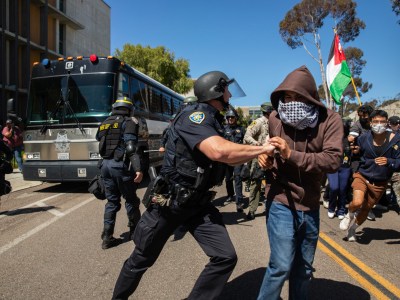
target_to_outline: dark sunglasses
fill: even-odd
[[[236,118],[232,116],[229,116],[225,118],[230,119]]]

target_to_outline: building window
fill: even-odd
[[[65,12],[65,5],[64,0],[59,0],[59,9],[61,12]]]
[[[63,24],[59,24],[59,39],[58,43],[59,53],[63,55],[65,54],[64,48],[65,34],[65,25]]]

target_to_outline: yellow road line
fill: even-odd
[[[366,265],[361,261],[343,248],[324,233],[320,231],[320,236],[325,242],[329,244],[337,251],[344,256],[349,260],[355,265],[370,276],[384,287],[394,295],[400,299],[400,289],[390,282],[381,276],[372,269]]]
[[[324,245],[322,243],[318,243],[318,248],[319,248],[329,256],[337,263],[352,277],[368,290],[378,299],[381,300],[390,300],[390,298],[385,295],[378,289],[374,286],[367,280],[361,275],[357,272],[355,271],[348,265]]]

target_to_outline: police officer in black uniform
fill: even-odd
[[[222,183],[225,172],[225,163],[240,164],[253,158],[262,153],[271,153],[271,145],[254,146],[235,144],[223,138],[223,116],[218,112],[227,108],[233,87],[237,86],[237,91],[245,95],[233,78],[229,79],[224,73],[217,71],[211,71],[199,77],[194,86],[194,92],[198,99],[198,104],[186,108],[176,116],[169,133],[161,175],[155,180],[153,188],[162,194],[167,193],[169,198],[163,198],[163,202],[158,202],[160,197],[154,197],[138,224],[134,234],[135,249],[129,258],[125,261],[114,289],[113,299],[127,299],[136,289],[144,272],[154,264],[167,240],[178,226],[184,225],[199,244],[210,260],[196,282],[190,294],[187,299],[214,299],[218,297],[237,263],[237,256],[219,211],[211,201],[216,192],[208,191],[211,187]]]
[[[117,240],[113,236],[115,224],[116,216],[121,207],[121,194],[125,199],[125,206],[129,220],[128,225],[130,229],[130,238],[132,239],[134,230],[141,216],[139,208],[140,201],[136,194],[137,184],[141,182],[143,175],[140,162],[140,158],[137,152],[138,132],[138,121],[130,115],[133,111],[133,106],[132,102],[129,98],[125,97],[117,100],[113,105],[112,114],[99,127],[96,137],[99,142],[99,152],[103,159],[101,163],[101,174],[104,181],[106,198],[108,200],[105,206],[104,221],[104,228],[101,237],[103,241],[102,248],[107,249],[117,244]]]
[[[240,176],[243,165],[239,165],[235,166],[227,166],[226,174],[225,178],[228,197],[226,201],[227,202],[233,201],[234,193],[236,193],[236,206],[238,212],[243,212],[243,208],[244,204],[243,201],[242,184],[242,180]],[[245,132],[245,129],[237,124],[238,117],[236,111],[230,109],[225,115],[227,122],[224,128],[224,137],[228,140],[234,143],[242,144]],[[235,187],[234,189],[233,180],[235,183]]]

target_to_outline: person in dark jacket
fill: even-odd
[[[392,132],[386,130],[388,115],[384,110],[376,110],[371,113],[370,118],[371,131],[365,133],[358,137],[356,146],[361,158],[359,167],[357,171],[353,176],[353,181],[352,185],[353,191],[353,199],[349,205],[348,212],[340,224],[340,230],[347,230],[347,241],[356,241],[356,229],[366,220],[368,213],[374,205],[376,205],[386,190],[386,186],[394,171],[400,170],[400,136]],[[354,214],[359,210],[356,215]]]
[[[334,172],[340,167],[343,150],[342,147],[343,129],[342,121],[339,114],[327,108],[321,103],[314,78],[305,65],[288,74],[284,81],[271,93],[271,101],[275,111],[269,116],[269,143],[276,148],[276,155],[272,156],[259,155],[260,166],[267,169],[267,175],[266,200],[270,210],[266,212],[267,218],[267,227],[270,249],[270,260],[258,296],[259,300],[272,300],[279,299],[284,282],[289,278],[289,299],[306,299],[309,285],[313,270],[312,266],[317,244],[319,232],[320,185],[324,174]]]
[[[347,212],[346,205],[348,201],[348,191],[350,184],[350,178],[352,174],[351,163],[352,154],[348,140],[349,131],[350,127],[349,120],[343,120],[344,133],[343,142],[343,156],[342,163],[340,167],[337,172],[333,173],[327,174],[327,177],[329,181],[329,192],[328,217],[331,219],[335,217],[335,214],[341,221]]]
[[[227,167],[225,179],[226,183],[226,188],[228,196],[226,202],[230,202],[233,198],[236,192],[235,203],[236,201],[237,212],[243,212],[243,205],[244,207],[242,188],[242,180],[240,176],[243,164],[235,166],[229,166]],[[245,132],[245,129],[237,124],[238,117],[236,111],[230,109],[225,115],[227,122],[224,128],[224,137],[228,140],[235,143],[242,144]],[[235,183],[235,187],[234,189],[233,180]]]

